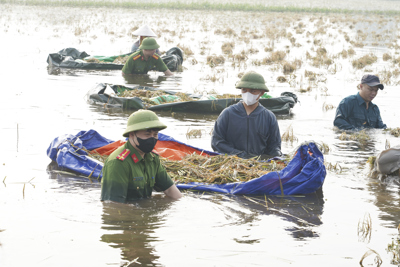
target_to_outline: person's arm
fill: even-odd
[[[229,121],[229,112],[225,109],[220,115],[215,122],[214,128],[213,130],[211,143],[212,149],[216,152],[224,154],[235,155],[236,155],[243,158],[250,157],[253,155],[247,155],[247,153],[243,151],[234,148],[234,145],[230,143],[226,140],[227,132]]]
[[[385,129],[387,128],[386,124],[383,123],[378,106],[374,106],[376,107],[376,112],[378,116],[377,126],[376,127],[380,129]]]
[[[344,100],[342,100],[337,108],[335,118],[333,124],[334,122],[334,126],[338,127],[339,129],[346,130],[352,130],[356,129],[356,127],[349,123],[348,119],[349,113],[350,115],[349,107],[349,103],[348,103]]]
[[[163,73],[167,76],[171,76],[174,74],[168,69]]]
[[[167,189],[168,190],[162,191],[166,194],[165,195],[174,199],[178,199],[182,197],[182,195],[178,188],[177,188],[175,184],[174,184]]]
[[[270,116],[269,120],[270,120],[269,128],[268,130],[270,133],[269,137],[267,141],[267,148],[265,152],[263,153],[272,156],[280,156],[282,155],[281,148],[281,138],[279,126],[275,116],[273,115],[274,116]]]

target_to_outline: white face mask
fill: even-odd
[[[246,102],[246,105],[250,106],[256,103],[257,101],[258,96],[259,98],[259,94],[255,95],[254,95],[249,92],[245,92],[247,93],[242,93],[242,98],[244,102],[245,104]]]

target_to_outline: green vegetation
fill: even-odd
[[[153,2],[124,2],[114,1],[75,0],[65,0],[61,1],[47,0],[33,0],[29,1],[21,0],[0,0],[0,4],[18,4],[40,6],[54,6],[77,7],[96,7],[119,8],[146,9],[168,9],[191,10],[239,11],[256,12],[285,12],[308,13],[351,14],[375,14],[388,16],[389,15],[395,16],[400,14],[400,11],[396,10],[357,10],[334,8],[316,8],[292,6],[268,6],[257,4],[252,5],[247,3],[230,3],[204,2],[191,3],[175,1],[161,3]]]

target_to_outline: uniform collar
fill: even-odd
[[[137,149],[133,147],[129,140],[129,138],[126,143],[126,148],[130,150],[132,154],[131,155],[131,156],[136,155],[136,156],[140,162],[142,159],[147,160],[153,160],[154,158],[154,156],[152,152],[148,153],[145,154],[143,159],[140,154],[137,150]]]

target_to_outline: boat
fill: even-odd
[[[184,190],[193,190],[207,192],[213,192],[236,195],[301,195],[314,193],[321,190],[326,176],[326,172],[323,155],[314,142],[304,142],[297,150],[293,158],[287,163],[286,167],[279,171],[269,172],[257,178],[244,182],[239,182],[225,183],[221,184],[192,182],[188,183],[175,183],[178,188]],[[103,163],[88,155],[94,152],[100,155],[108,155],[118,147],[124,144],[126,140],[113,141],[104,137],[94,130],[81,131],[74,135],[70,134],[64,135],[57,137],[52,141],[47,150],[47,154],[52,161],[56,163],[61,170],[68,170],[91,179],[101,180],[102,174]],[[179,161],[186,155],[195,153],[202,156],[209,157],[220,155],[219,153],[214,152],[195,147],[176,140],[172,137],[159,132],[159,139],[153,151],[161,157]]]
[[[80,51],[75,48],[64,48],[58,52],[49,54],[47,60],[50,69],[64,68],[71,69],[98,70],[122,70],[126,60],[126,57],[130,55],[135,52],[130,52],[125,54],[110,56],[92,56],[84,51]],[[181,49],[177,47],[173,47],[164,54],[161,57],[167,66],[169,70],[176,71],[183,61],[183,53]]]
[[[147,109],[155,111],[184,112],[206,114],[220,114],[222,110],[231,105],[238,103],[241,99],[241,95],[226,95],[220,96],[212,95],[184,94],[169,90],[159,90],[155,88],[146,86],[137,86],[131,87],[123,85],[117,85],[105,83],[98,83],[87,92],[87,101],[92,104],[97,104],[109,107],[117,107],[126,110],[130,110]],[[285,115],[290,114],[292,109],[298,101],[296,95],[291,92],[282,92],[279,97],[260,98],[259,103],[272,112],[277,115]],[[143,97],[134,96],[122,97],[122,93],[136,91],[143,91]],[[157,97],[150,98],[145,96],[154,93],[158,93]]]

